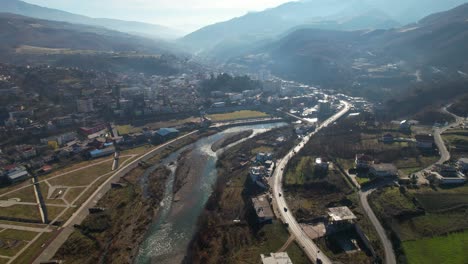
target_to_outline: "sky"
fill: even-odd
[[[46,7],[58,9],[87,16],[99,18],[111,18],[144,22],[162,25],[177,29],[185,33],[193,31],[204,26],[223,21],[243,15],[250,11],[258,11],[277,6],[283,3],[293,1],[291,0],[22,0],[26,2]]]

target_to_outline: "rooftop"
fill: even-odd
[[[252,198],[252,202],[256,213],[258,217],[263,218],[273,218],[274,215],[272,210],[271,209],[269,202],[266,195],[262,195]]]
[[[328,214],[332,219],[334,221],[344,221],[357,219],[357,218],[354,214],[348,207],[344,206],[345,207],[337,207],[327,209],[329,210]]]
[[[371,167],[377,171],[391,171],[395,172],[398,171],[397,167],[394,165],[390,163],[381,163],[377,164],[373,164]]]
[[[262,263],[265,264],[292,264],[292,262],[287,253],[285,252],[281,252],[277,253],[270,253],[270,257],[266,257],[265,255],[261,254]]]
[[[157,133],[161,136],[166,136],[172,133],[176,133],[180,132],[176,129],[172,128],[162,128],[157,131]]]

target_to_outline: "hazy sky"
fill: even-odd
[[[276,6],[292,0],[23,0],[23,1],[43,6],[94,17],[116,18],[126,20],[140,21],[164,25],[171,27],[176,28],[185,32],[189,32],[206,25],[243,15],[249,11],[257,11]]]

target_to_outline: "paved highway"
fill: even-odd
[[[324,263],[332,264],[332,263],[328,257],[324,254],[319,249],[315,244],[306,234],[302,229],[294,217],[291,211],[288,207],[284,197],[282,187],[282,182],[284,171],[284,169],[289,161],[295,154],[299,152],[310,139],[314,135],[321,129],[326,127],[337,120],[349,111],[350,107],[349,103],[342,101],[343,109],[320,125],[316,130],[316,131],[303,138],[304,139],[282,159],[279,162],[273,176],[273,194],[274,202],[280,213],[281,218],[283,222],[288,224],[289,232],[296,237],[297,241],[304,250],[310,260],[315,264],[318,258]]]
[[[446,146],[441,135],[446,131],[452,127],[457,126],[463,123],[464,122],[464,118],[456,115],[448,111],[447,108],[451,106],[449,105],[447,106],[442,108],[441,111],[453,116],[454,117],[456,121],[455,122],[441,128],[435,128],[434,131],[434,138],[441,157],[437,164],[442,164],[447,161],[450,160],[450,152],[448,151]]]
[[[393,247],[391,242],[387,236],[386,232],[371,208],[368,202],[368,197],[372,192],[376,190],[376,188],[373,188],[366,191],[360,190],[359,193],[359,198],[362,206],[368,217],[374,226],[377,232],[384,248],[385,258],[385,264],[396,264],[396,257],[394,253]]]

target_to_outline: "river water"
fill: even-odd
[[[176,264],[181,262],[186,253],[187,247],[195,232],[198,218],[203,210],[208,199],[211,194],[213,185],[216,181],[217,175],[216,165],[217,157],[224,149],[218,150],[216,153],[211,150],[211,146],[217,141],[224,137],[228,133],[250,130],[254,131],[251,137],[285,125],[285,123],[274,123],[270,124],[265,124],[246,126],[242,126],[231,128],[216,134],[202,139],[173,153],[160,163],[173,171],[166,183],[165,195],[160,208],[157,219],[152,224],[140,249],[135,263],[140,264],[158,263],[159,264]],[[178,158],[180,154],[190,147],[198,155],[203,155],[204,164],[199,164],[198,169],[202,170],[200,180],[190,186],[190,199],[183,202],[174,202],[173,187]],[[228,148],[245,140],[245,139],[232,144],[226,148]]]

